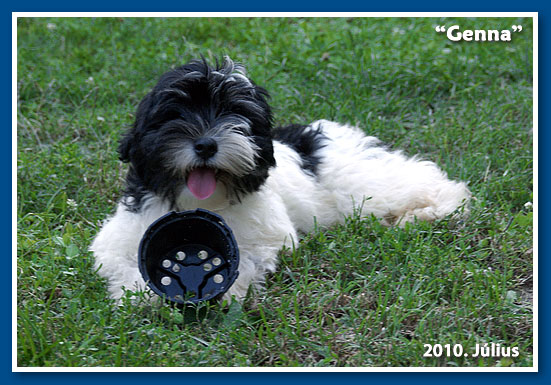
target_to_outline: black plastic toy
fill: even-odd
[[[140,272],[150,288],[158,295],[174,303],[181,305],[216,299],[226,292],[238,276],[239,253],[237,244],[231,230],[220,216],[204,209],[198,209],[193,211],[179,212],[171,212],[161,217],[148,227],[140,243],[138,258]]]

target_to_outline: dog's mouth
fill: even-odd
[[[193,169],[188,173],[187,178],[187,186],[190,191],[194,197],[200,200],[204,200],[210,197],[214,192],[216,188],[217,179],[216,176],[216,170],[206,167],[199,167]]]

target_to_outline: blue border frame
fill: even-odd
[[[71,11],[75,12],[162,11],[339,11],[361,12],[467,12],[538,12],[539,28],[539,189],[539,218],[545,218],[550,206],[543,198],[548,191],[546,182],[551,154],[544,150],[549,143],[550,115],[550,76],[551,68],[550,53],[551,21],[548,3],[528,0],[520,2],[489,0],[484,2],[469,0],[458,2],[445,2],[434,0],[419,2],[403,1],[367,3],[356,0],[342,0],[337,3],[325,1],[299,3],[287,0],[279,1],[275,4],[254,2],[249,0],[231,2],[216,0],[195,3],[179,2],[112,1],[103,0],[81,3],[65,0],[28,0],[14,4],[3,3],[1,16],[2,40],[5,50],[11,53],[12,45],[11,40],[12,12],[48,12]],[[5,357],[1,364],[0,378],[8,383],[26,384],[47,383],[63,384],[100,382],[104,384],[127,382],[135,384],[157,382],[162,375],[161,381],[184,381],[194,383],[238,384],[255,383],[298,383],[304,381],[326,383],[344,379],[351,382],[425,383],[442,383],[455,384],[492,382],[498,384],[543,383],[550,379],[551,363],[549,356],[550,336],[548,327],[551,323],[549,315],[550,272],[549,251],[548,242],[539,242],[539,373],[312,373],[231,373],[187,374],[111,373],[11,373],[11,343],[4,343]],[[2,244],[11,245],[11,205],[12,199],[11,170],[11,124],[0,131],[1,157],[0,165],[2,176],[9,181],[10,188],[0,188],[2,206],[4,214],[2,224],[6,231],[0,233]],[[12,115],[11,94],[11,61],[5,60],[2,65],[4,69],[0,78],[3,102],[0,104],[4,118]],[[11,341],[11,303],[10,316],[5,318],[2,333],[4,341]],[[11,278],[1,281],[3,291],[11,299]],[[547,221],[539,220],[539,238],[546,239]],[[4,269],[6,275],[11,276],[11,266]]]

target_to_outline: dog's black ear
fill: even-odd
[[[135,152],[139,151],[137,148],[137,144],[144,130],[148,117],[148,113],[151,109],[152,99],[152,92],[150,92],[142,99],[138,106],[135,119],[133,126],[129,128],[120,140],[118,148],[119,159],[124,162],[129,162],[134,158]]]
[[[131,149],[133,146],[133,136],[132,136],[130,131],[129,131],[120,140],[118,148],[119,158],[121,161],[126,163],[130,162],[130,155]]]

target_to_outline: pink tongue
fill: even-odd
[[[190,172],[187,182],[187,186],[193,195],[198,199],[202,200],[206,199],[211,196],[214,192],[216,187],[216,183],[215,174],[214,170],[207,168],[196,168]]]

